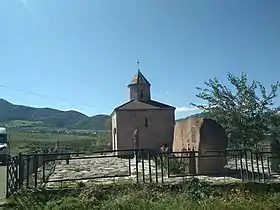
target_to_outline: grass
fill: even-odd
[[[76,209],[82,210],[91,209],[120,209],[124,210],[133,209],[198,209],[226,209],[267,209],[271,210],[276,209],[280,209],[280,185],[262,184],[252,184],[218,185],[214,186],[194,179],[192,181],[174,185],[158,186],[151,184],[146,184],[138,185],[131,182],[121,182],[117,181],[116,184],[110,184],[104,185],[100,184],[89,187],[81,182],[78,183],[75,190],[65,190],[61,189],[54,191],[44,190],[21,190],[10,198],[7,205],[1,209],[40,209],[44,210],[51,209],[63,209],[67,210]],[[31,151],[40,148],[53,148],[58,140],[60,147],[71,151],[100,150],[105,148],[110,140],[109,134],[88,135],[84,133],[72,134],[68,134],[48,132],[40,133],[17,131],[11,131],[11,146],[12,154]],[[178,173],[182,171],[180,162],[170,160],[171,172]],[[0,179],[0,184],[4,181]],[[68,185],[61,185],[65,187]]]
[[[11,147],[11,154],[14,155],[18,154],[20,152],[28,152],[37,150],[43,148],[54,148],[57,142],[60,149],[65,150],[76,152],[81,151],[88,151],[89,149],[94,150],[101,150],[107,147],[107,145],[110,141],[109,133],[98,133],[95,135],[87,135],[83,133],[79,134],[74,134],[54,133],[50,132],[42,133],[39,132],[37,133],[18,131],[10,131]]]
[[[4,123],[4,126],[8,128],[21,127],[31,127],[43,125],[43,122],[41,121],[32,121],[16,120],[12,120],[14,121],[10,121],[2,123],[3,125]]]
[[[113,185],[94,185],[90,188],[86,188],[82,185],[74,190],[64,190],[48,191],[24,190],[13,196],[9,200],[8,205],[2,209],[7,209],[11,208],[16,209],[63,209],[67,210],[76,209],[82,210],[91,209],[120,209],[124,210],[135,209],[179,209],[213,209],[217,210],[221,209],[225,210],[230,209],[267,209],[271,210],[280,208],[280,185],[276,184],[256,184],[249,183],[225,185],[212,185],[198,181],[196,178],[191,181],[182,183],[175,185],[157,186],[152,184],[140,185],[134,184],[130,182],[120,182]]]
[[[58,140],[59,146],[62,150],[66,150],[76,152],[80,151],[97,150],[102,150],[108,146],[106,145],[110,142],[109,133],[103,132],[97,133],[96,135],[88,134],[85,132],[79,131],[72,133],[68,134],[62,133],[55,133],[50,128],[45,132],[32,132],[25,130],[9,129],[8,132],[10,136],[10,140],[11,155],[16,155],[20,152],[31,152],[35,151],[39,149],[48,148],[55,148],[56,144]],[[6,166],[0,166],[0,199],[5,196],[6,178]],[[15,124],[19,127],[24,125],[27,126],[32,126],[31,122],[25,121],[13,121],[10,125],[12,128]],[[41,122],[33,122],[39,124]]]

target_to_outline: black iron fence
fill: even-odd
[[[255,152],[248,150],[207,151],[203,152],[191,151],[181,152],[153,153],[149,150],[143,149],[137,150],[114,150],[95,152],[90,154],[82,153],[60,153],[56,152],[48,153],[20,154],[15,157],[10,157],[7,166],[7,197],[8,197],[22,187],[33,187],[37,188],[55,186],[50,184],[69,182],[75,182],[83,180],[98,180],[101,182],[105,182],[125,179],[129,179],[138,183],[152,182],[164,184],[178,182],[186,178],[196,177],[205,181],[227,181],[232,182],[236,181],[269,182],[280,182],[280,157],[269,152]]]
[[[19,189],[19,187],[18,180],[19,182],[18,175],[18,171],[19,165],[18,156],[14,156],[16,157],[8,157],[6,173],[6,196],[7,198]]]
[[[55,160],[62,156],[66,157],[73,153],[66,152],[68,153],[59,153],[54,150],[51,150],[47,152],[40,152],[25,154],[20,153],[16,156],[8,156],[7,166],[6,173],[6,197],[8,197],[19,189],[23,187],[34,187],[36,188],[45,186],[43,185],[47,182],[48,178],[53,172],[55,168]],[[82,152],[77,154],[83,154]]]

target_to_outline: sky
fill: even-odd
[[[127,101],[129,96],[127,86],[137,71],[137,60],[140,60],[140,69],[151,84],[152,99],[176,106],[176,118],[184,117],[198,111],[190,103],[205,104],[196,97],[196,87],[203,87],[204,82],[210,78],[217,77],[223,84],[227,84],[226,75],[229,71],[237,75],[246,72],[250,80],[258,80],[266,87],[280,79],[280,0],[274,0],[233,0],[176,0],[170,1],[162,0],[0,0],[0,97],[13,103],[37,107],[49,107],[64,110],[77,110],[90,116],[98,114],[110,114],[114,108]]]

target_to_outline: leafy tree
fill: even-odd
[[[204,116],[217,120],[225,129],[229,138],[229,147],[242,147],[257,148],[270,138],[268,137],[274,138],[278,137],[280,133],[280,119],[278,114],[279,110],[279,107],[275,107],[275,100],[280,83],[273,84],[269,93],[268,93],[263,85],[259,82],[254,80],[251,84],[248,84],[247,76],[244,72],[239,77],[228,72],[227,79],[233,87],[233,89],[223,85],[219,82],[217,78],[211,79],[204,83],[207,88],[197,88],[200,92],[197,97],[207,102],[207,105],[199,105],[190,103],[203,111]]]

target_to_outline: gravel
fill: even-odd
[[[103,157],[93,158],[97,156],[91,156],[90,155],[91,159],[74,159],[69,161],[69,165],[66,164],[66,161],[56,161],[55,171],[50,175],[49,180],[48,186],[53,186],[58,184],[60,179],[78,179],[85,183],[95,181],[93,182],[102,183],[114,182],[117,180],[131,180],[136,181],[137,177],[136,174],[136,163],[135,159],[123,159],[115,157]],[[206,176],[195,176],[201,180],[202,180],[214,183],[237,182],[241,182],[241,178],[237,176],[224,176],[220,177]],[[190,177],[180,177],[168,178],[167,172],[164,168],[164,175],[163,177],[164,183],[170,183],[170,184],[179,182]],[[263,163],[263,169],[262,166],[261,161],[258,161],[260,173],[264,172],[268,176],[269,172],[268,161],[265,159]],[[146,182],[150,182],[149,169],[149,161],[144,159],[144,173]],[[242,166],[243,170],[248,168],[248,173],[252,173],[252,163],[250,159],[247,160],[247,168],[245,159],[242,159]],[[151,159],[151,172],[152,182],[156,182],[156,175],[155,163]],[[237,171],[236,170],[236,164],[234,159],[230,159],[227,164],[225,168]],[[138,164],[138,168],[139,182],[143,181],[143,177],[142,160]],[[273,181],[280,181],[280,175],[274,175],[269,178],[273,178]],[[161,170],[159,165],[158,167],[158,180],[161,184]],[[254,173],[258,172],[257,171],[257,164],[256,160],[253,160]],[[241,170],[241,163],[240,158],[237,162],[237,168]],[[119,176],[121,177],[101,178],[96,178],[104,176]],[[239,171],[236,175],[240,175]]]

